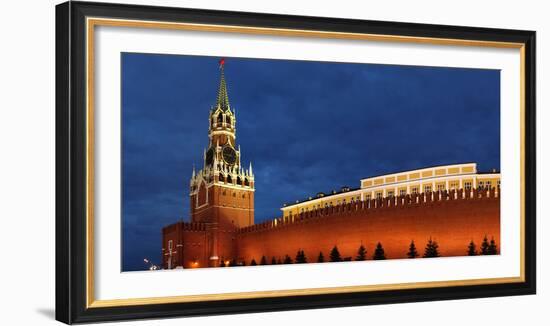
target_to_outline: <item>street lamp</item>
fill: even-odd
[[[145,264],[149,264],[149,270],[158,270],[159,268],[158,266],[148,259],[146,258],[143,259],[143,260]]]

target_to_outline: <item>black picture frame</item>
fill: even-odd
[[[56,5],[56,319],[66,324],[134,319],[273,311],[441,300],[532,294],[536,293],[536,189],[535,130],[536,126],[535,103],[535,31],[527,31],[404,23],[236,12],[82,2],[72,1]],[[525,75],[525,166],[525,254],[525,282],[495,284],[394,290],[384,291],[344,293],[179,303],[150,304],[94,308],[87,308],[86,277],[87,273],[86,246],[87,231],[86,224],[86,109],[86,16],[124,19],[145,20],[308,30],[468,40],[523,43],[525,53],[524,67]]]

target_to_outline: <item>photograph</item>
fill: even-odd
[[[485,69],[229,57],[200,56],[121,52],[121,175],[122,271],[208,268],[345,262],[368,265],[372,260],[437,258],[501,254],[500,227],[500,133],[501,72],[496,69]]]

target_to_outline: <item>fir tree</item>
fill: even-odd
[[[298,250],[295,260],[295,263],[299,264],[300,263],[307,263],[307,259],[303,250]]]
[[[287,264],[292,264],[292,259],[289,257],[291,256],[285,255],[284,262],[282,263]]]
[[[367,252],[365,247],[361,244],[359,248],[358,249],[357,255],[355,259],[357,261],[364,261],[368,258],[366,258],[366,254]]]
[[[263,255],[260,262],[260,265],[267,265],[267,260],[265,256],[266,255]]]
[[[487,236],[485,236],[482,243],[481,248],[481,255],[488,255],[489,253],[489,242],[487,238]]]
[[[318,258],[317,262],[320,263],[324,263],[325,261],[324,256],[322,252],[320,252]]]
[[[379,242],[378,242],[373,255],[373,260],[385,260],[386,258],[384,250],[381,243]]]
[[[468,246],[468,250],[467,252],[468,256],[476,256],[478,254],[477,251],[475,243],[474,243],[472,239]]]
[[[331,251],[330,254],[330,262],[341,262],[342,260],[341,256],[338,249],[336,245],[335,245]]]
[[[497,247],[496,243],[494,239],[494,237],[492,237],[489,244],[487,251],[487,255],[496,255],[497,253]]]
[[[276,258],[273,256],[271,262],[272,266],[273,265],[277,264]]]
[[[251,260],[250,266],[256,266],[257,264],[254,258]]]
[[[440,255],[438,249],[439,246],[438,246],[437,242],[430,237],[430,238],[426,246],[425,251],[423,257],[426,258],[431,258],[440,257]]]
[[[407,257],[410,258],[417,258],[419,255],[416,248],[414,241],[415,240],[412,240],[409,247],[409,251],[407,253]]]

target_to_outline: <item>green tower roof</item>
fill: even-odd
[[[223,62],[220,66],[221,75],[216,106],[221,108],[221,110],[225,111],[229,110],[230,106],[228,96],[227,87],[225,78],[224,73],[224,66]]]

